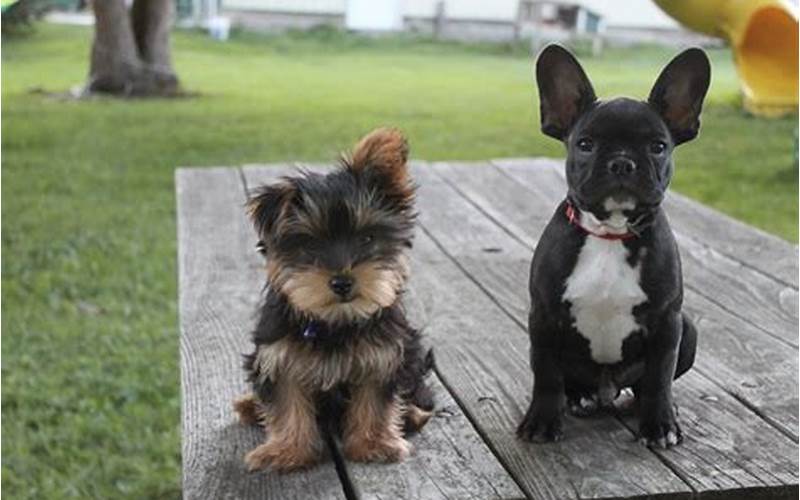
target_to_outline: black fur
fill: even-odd
[[[317,262],[329,268],[339,268],[345,263],[356,264],[364,260],[390,259],[400,252],[411,247],[415,218],[412,200],[384,191],[384,179],[378,172],[357,172],[345,167],[326,175],[302,171],[299,176],[285,178],[280,186],[266,186],[259,189],[251,202],[257,204],[255,224],[264,245],[264,253],[268,256],[278,255],[295,265],[311,265]],[[290,230],[279,233],[271,231],[281,210],[285,209],[294,214],[309,214],[304,200],[312,200],[324,215],[323,230],[316,234]],[[385,216],[369,227],[356,229],[352,207],[356,206],[366,190],[374,192],[376,197],[375,210],[385,211]],[[362,245],[359,238],[366,236],[372,237],[372,245]]]
[[[260,240],[256,248],[277,266],[279,273],[286,275],[309,270],[334,275],[349,274],[357,280],[357,265],[364,263],[391,270],[404,269],[400,257],[411,248],[416,214],[413,209],[414,187],[407,175],[406,164],[408,149],[405,140],[397,130],[380,129],[363,138],[350,157],[343,158],[340,167],[327,174],[303,172],[257,190],[248,203],[250,214]],[[383,305],[368,317],[329,318],[319,316],[314,310],[300,310],[271,275],[253,336],[254,351],[245,357],[244,367],[255,394],[267,405],[271,402],[275,381],[260,376],[257,355],[260,348],[288,337],[290,341],[310,345],[323,357],[351,349],[358,342],[372,342],[377,345],[400,341],[403,346],[403,357],[395,373],[384,374],[386,401],[397,396],[423,410],[433,410],[433,396],[424,379],[432,368],[432,354],[423,350],[420,333],[409,325],[401,302],[402,290],[398,290],[396,301],[389,306]],[[317,413],[324,428],[336,431],[351,390],[350,382],[344,381],[332,390],[316,392]]]
[[[567,148],[566,172],[568,195],[556,210],[537,245],[530,272],[531,309],[529,319],[531,362],[535,380],[531,404],[518,429],[520,438],[543,442],[562,438],[562,414],[566,407],[575,405],[583,398],[613,399],[622,387],[633,387],[640,412],[640,434],[647,444],[671,445],[667,435],[681,439],[673,408],[671,382],[690,368],[694,360],[697,333],[689,318],[682,313],[683,290],[680,255],[666,217],[660,206],[673,173],[672,149],[697,135],[701,106],[709,81],[709,64],[703,52],[693,48],[676,57],[663,71],[646,102],[621,97],[608,101],[598,101],[587,77],[573,56],[557,45],[545,48],[537,64],[537,78],[540,89],[543,133],[562,140]],[[570,301],[564,298],[568,278],[572,275],[587,238],[594,238],[567,218],[567,204],[602,221],[610,216],[603,201],[616,196],[635,201],[635,207],[623,211],[629,222],[628,231],[636,236],[619,242],[627,251],[627,265],[640,268],[639,285],[647,299],[632,310],[637,329],[629,333],[622,345],[622,360],[613,364],[601,364],[593,360],[588,339],[577,330]],[[619,159],[630,162],[635,168],[622,176],[610,167]]]

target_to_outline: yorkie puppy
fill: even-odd
[[[408,144],[400,132],[393,129],[377,129],[362,139],[350,155],[342,158],[340,167],[326,175],[306,172],[260,188],[247,206],[260,240],[259,248],[267,259],[267,292],[253,336],[255,351],[244,362],[254,392],[234,403],[243,423],[262,423],[267,429],[267,440],[244,457],[250,470],[269,466],[280,471],[310,466],[322,458],[327,435],[341,434],[345,458],[356,461],[401,461],[411,452],[403,432],[419,430],[432,414],[433,397],[424,380],[432,365],[432,354],[423,352],[419,333],[408,324],[400,299],[409,271],[408,251],[412,243],[414,224],[414,187],[407,168]]]

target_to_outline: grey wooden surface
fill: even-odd
[[[345,488],[358,498],[623,498],[657,496],[667,498],[796,498],[798,490],[798,388],[797,247],[745,225],[674,193],[664,203],[683,255],[686,290],[685,307],[701,331],[696,367],[674,385],[686,442],[669,451],[652,451],[634,442],[635,420],[622,418],[567,419],[564,442],[536,446],[516,441],[513,430],[529,400],[531,384],[526,333],[528,265],[537,240],[565,191],[562,162],[548,159],[508,159],[477,163],[417,163],[412,167],[419,189],[420,222],[412,258],[412,278],[406,300],[413,323],[422,329],[437,355],[437,369],[431,380],[438,397],[438,413],[421,434],[411,438],[416,452],[403,464],[345,464],[337,471],[331,461],[301,473],[246,472],[241,457],[263,437],[260,431],[237,424],[230,401],[245,390],[241,363],[263,281],[263,264],[253,250],[256,239],[242,212],[247,189],[293,171],[291,165],[251,166],[240,168],[179,169],[176,175],[178,210],[181,364],[183,400],[183,492],[185,498],[345,498]]]

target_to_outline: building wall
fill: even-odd
[[[403,16],[413,18],[431,18],[435,15],[437,3],[443,1],[445,6],[445,16],[456,19],[512,22],[516,19],[518,4],[518,0],[404,0],[402,4]],[[222,9],[227,10],[267,11],[271,12],[299,14],[344,15],[346,10],[347,0],[221,0]]]
[[[661,10],[652,0],[578,0],[577,2],[589,9],[599,13],[603,16],[606,25],[610,27],[633,28],[679,29],[679,24]]]
[[[305,14],[334,15],[344,15],[346,4],[346,0],[221,0],[222,9],[229,10],[268,11],[282,13]]]
[[[542,35],[541,29],[526,25],[517,26],[519,0],[401,0],[403,30],[427,34],[434,34],[445,39],[507,41],[532,36],[531,29]],[[663,12],[650,0],[563,0],[567,3],[579,4],[602,16],[603,38],[612,45],[625,45],[645,42],[684,45],[688,42],[709,45],[713,40],[687,32]],[[347,0],[221,0],[221,14],[231,18],[234,24],[251,29],[277,31],[293,28],[304,29],[323,24],[344,28]],[[444,2],[444,20],[437,26],[435,18],[437,3]],[[198,2],[215,0],[193,0]]]
[[[444,3],[445,16],[451,18],[459,20],[469,20],[513,22],[516,20],[519,1],[515,0],[404,0],[404,16],[412,18],[432,18],[435,14],[437,5],[440,1]]]
[[[483,41],[506,42],[518,38],[518,31],[515,24],[503,21],[445,19],[438,29],[434,20],[429,17],[406,17],[404,23],[406,31],[433,36],[448,40],[471,41]]]

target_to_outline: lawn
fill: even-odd
[[[174,498],[180,495],[180,456],[176,252],[173,171],[176,166],[228,165],[289,160],[329,160],[366,130],[381,124],[399,125],[410,135],[413,157],[430,160],[563,155],[562,145],[539,134],[530,58],[518,47],[466,46],[398,38],[374,41],[329,32],[275,37],[240,35],[228,43],[216,43],[197,33],[181,32],[174,36],[175,65],[186,88],[201,95],[193,99],[141,101],[62,101],[33,90],[62,91],[85,79],[91,33],[87,29],[40,25],[32,36],[2,40],[2,243],[5,256],[2,269],[3,387],[2,493],[12,498]],[[749,117],[738,109],[737,83],[728,50],[713,51],[714,78],[699,139],[679,149],[674,189],[793,242],[798,238],[797,116],[771,121]],[[643,97],[671,52],[661,48],[610,51],[585,63],[600,95],[629,94]]]

